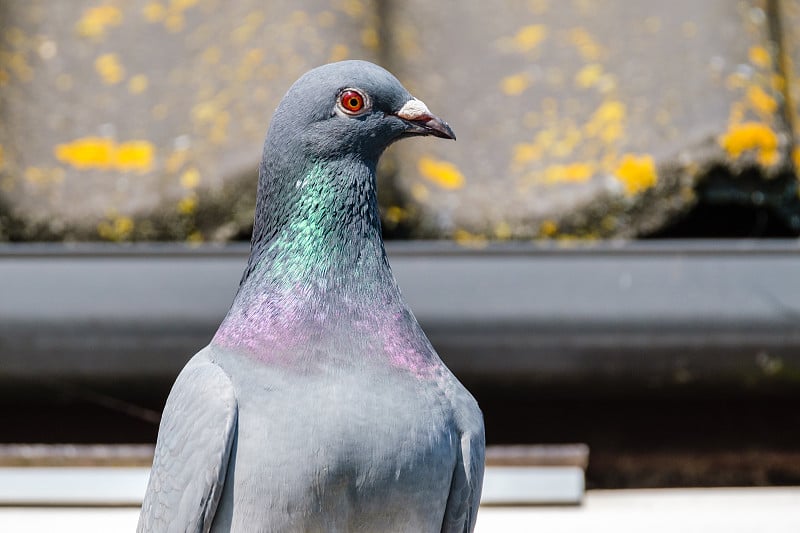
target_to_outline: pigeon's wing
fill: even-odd
[[[210,362],[190,363],[178,377],[166,403],[161,422],[152,469],[137,528],[137,532],[209,532],[222,491],[237,423],[237,403],[232,383],[221,368]]]
[[[462,433],[456,464],[452,479],[443,522],[441,533],[470,533],[474,530],[480,500],[484,469],[485,439],[482,421],[473,431]]]

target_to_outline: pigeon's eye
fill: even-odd
[[[358,114],[365,108],[365,98],[361,93],[353,89],[348,89],[341,93],[339,100],[339,103],[343,111],[349,114]]]

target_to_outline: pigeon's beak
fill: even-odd
[[[455,140],[456,137],[453,131],[447,123],[430,112],[423,101],[413,98],[407,102],[403,106],[395,115],[405,121],[408,126],[406,133],[412,135],[432,135],[437,137]]]

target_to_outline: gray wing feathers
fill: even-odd
[[[452,480],[441,531],[443,533],[470,533],[474,530],[481,495],[484,467],[485,439],[482,424],[480,430],[473,433],[466,433],[462,434],[460,447]]]
[[[233,387],[227,375],[215,364],[208,362],[188,364],[177,379],[169,396],[162,416],[152,469],[137,528],[138,533],[153,532],[209,532],[223,487],[237,420],[237,403]]]

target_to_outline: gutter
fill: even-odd
[[[389,242],[386,247],[396,276],[408,302],[445,362],[464,382],[499,385],[514,384],[548,387],[589,387],[609,390],[697,388],[797,391],[800,378],[800,240],[716,241],[620,241],[570,245],[518,243],[494,244],[475,250],[444,242]],[[176,243],[120,245],[102,244],[3,244],[0,253],[0,383],[53,379],[105,383],[115,380],[171,382],[186,360],[209,341],[233,298],[249,250],[246,244],[188,246]]]

